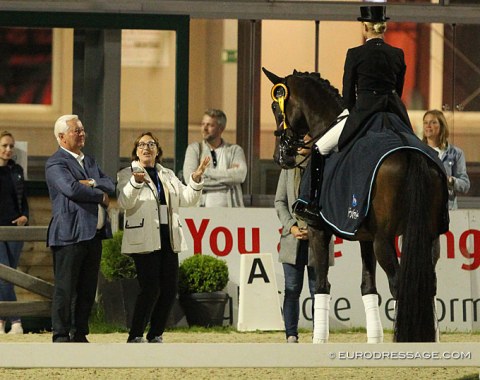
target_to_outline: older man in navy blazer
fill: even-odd
[[[109,203],[108,193],[114,192],[115,186],[113,181],[103,173],[94,159],[83,154],[81,150],[85,144],[86,133],[77,115],[63,115],[55,123],[54,133],[59,145],[59,150],[46,161],[46,179],[52,206],[52,217],[48,230],[47,245],[51,247],[53,255],[55,286],[52,307],[53,342],[88,342],[86,337],[89,332],[88,321],[95,297],[102,249],[102,239],[111,238],[111,228],[106,210]]]

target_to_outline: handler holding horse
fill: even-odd
[[[343,98],[346,109],[340,116],[342,120],[338,123],[319,139],[313,152],[310,172],[312,176],[311,189],[304,182],[299,198],[302,200],[311,199],[311,203],[306,206],[305,202],[299,202],[294,206],[295,214],[306,219],[319,218],[318,205],[324,165],[324,155],[328,154],[333,150],[341,150],[364,134],[366,123],[371,116],[378,112],[391,112],[399,116],[406,125],[411,126],[406,109],[401,99],[403,90],[406,67],[403,51],[384,42],[384,34],[387,28],[386,6],[381,6],[360,6],[361,16],[356,19],[362,22],[362,31],[366,44],[348,50],[344,68],[343,85]]]

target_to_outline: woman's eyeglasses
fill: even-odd
[[[147,146],[150,150],[156,147],[156,143],[152,141],[146,143],[145,142],[141,142],[137,144],[137,147],[143,150],[147,148]]]

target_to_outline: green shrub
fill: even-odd
[[[136,269],[132,258],[121,253],[121,246],[123,234],[123,231],[119,231],[114,234],[112,239],[103,240],[102,245],[101,271],[105,278],[110,281],[122,279],[132,279],[136,277]]]
[[[222,291],[227,285],[229,278],[228,267],[225,261],[212,256],[197,254],[195,255],[182,261],[179,268],[179,293],[182,295],[186,294],[210,292]]]

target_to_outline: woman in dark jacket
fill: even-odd
[[[411,125],[405,106],[401,99],[403,90],[406,67],[403,50],[387,44],[384,40],[384,34],[387,28],[385,10],[385,6],[366,6],[361,8],[361,16],[357,19],[362,22],[363,33],[366,43],[362,45],[348,50],[344,68],[343,85],[343,97],[350,114],[346,122],[338,142],[339,151],[356,136],[363,134],[363,127],[370,117],[377,112],[390,112],[398,115],[407,125]]]
[[[22,167],[12,159],[13,155],[15,142],[12,134],[6,131],[0,133],[0,226],[23,226],[27,224],[29,213],[28,205],[24,190],[24,176]],[[0,241],[0,263],[16,269],[18,264],[23,245],[23,241]],[[0,279],[0,301],[17,301],[13,284]],[[11,317],[11,328],[10,333],[17,334],[23,334],[23,328],[19,317]],[[5,318],[0,315],[0,334],[5,334]]]
[[[369,118],[378,112],[390,112],[399,116],[407,126],[411,126],[407,111],[401,99],[403,90],[406,67],[403,50],[394,47],[384,42],[384,34],[387,28],[386,6],[361,6],[361,16],[357,19],[362,22],[363,33],[366,43],[360,46],[348,50],[344,66],[343,87],[343,97],[347,109],[341,114],[348,116],[332,128],[323,136],[319,139],[314,148],[311,161],[311,169],[302,181],[300,199],[293,205],[295,214],[310,223],[314,223],[320,219],[318,204],[320,197],[320,190],[323,177],[324,156],[335,150],[341,150],[365,134]],[[307,185],[311,178],[311,186]]]

